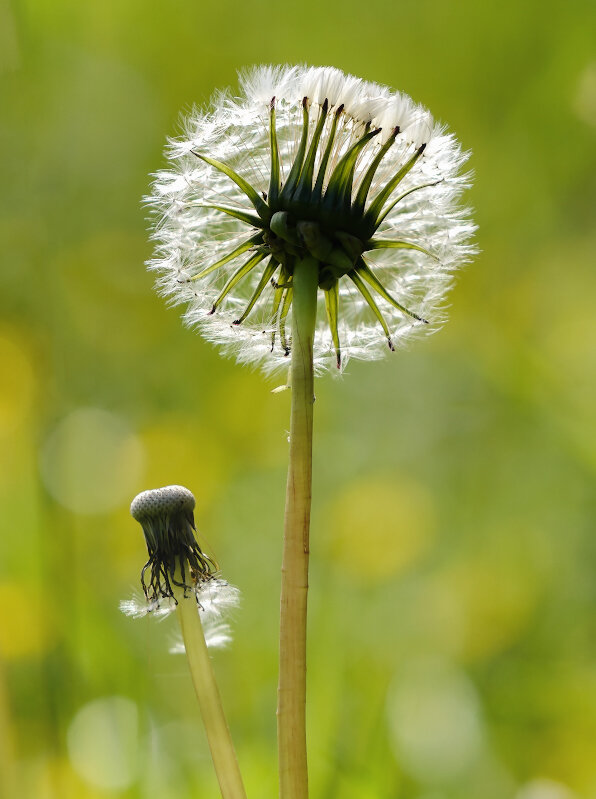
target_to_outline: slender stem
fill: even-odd
[[[306,740],[306,635],[310,513],[311,502],[313,405],[314,400],[313,349],[318,283],[318,262],[308,256],[295,265],[293,280],[291,370],[291,388],[292,392],[289,466],[287,483],[281,589],[280,656],[277,715],[280,787],[280,799],[308,799],[308,787]]]
[[[228,726],[225,717],[221,700],[210,660],[194,592],[186,596],[183,588],[174,586],[174,595],[177,602],[177,613],[180,624],[192,678],[206,731],[209,745],[223,799],[247,799]],[[180,580],[180,575],[175,579]]]

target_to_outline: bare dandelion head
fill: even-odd
[[[157,618],[164,618],[176,610],[173,586],[183,587],[185,595],[194,595],[202,621],[207,645],[214,647],[225,646],[231,639],[230,627],[224,620],[230,610],[239,604],[240,591],[220,577],[216,563],[202,551],[196,539],[194,517],[195,497],[186,487],[175,485],[140,492],[131,503],[131,515],[141,524],[150,557],[141,572],[142,594],[120,602],[120,608],[123,613],[134,618],[140,618],[150,614]],[[172,646],[171,652],[185,651],[181,640]]]
[[[131,515],[141,524],[148,550],[149,558],[141,573],[141,582],[147,601],[154,602],[173,597],[172,585],[193,588],[197,583],[210,579],[217,567],[213,561],[203,553],[194,535],[195,527],[193,511],[195,506],[194,495],[187,489],[177,484],[166,487],[144,491],[137,495],[131,503]],[[148,583],[145,577],[148,571]]]
[[[243,362],[260,364],[268,371],[284,364],[291,348],[290,338],[294,266],[307,256],[317,261],[320,309],[314,344],[315,370],[335,365],[341,368],[350,357],[375,359],[418,332],[436,329],[443,321],[442,307],[455,270],[475,252],[470,240],[474,226],[458,200],[469,179],[460,172],[466,158],[454,136],[434,121],[429,112],[405,95],[327,67],[264,67],[242,74],[240,96],[218,93],[209,111],[192,113],[185,123],[185,137],[169,142],[170,169],[157,172],[149,202],[155,212],[157,252],[149,267],[160,272],[159,287],[173,302],[187,304],[186,321]]]

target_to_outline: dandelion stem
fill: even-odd
[[[314,389],[313,366],[313,344],[316,315],[318,280],[318,262],[309,256],[295,264],[293,279],[291,376],[292,399],[291,403],[290,448],[284,526],[284,540],[281,587],[280,658],[277,717],[280,785],[280,799],[308,799],[308,784],[306,744],[306,636],[309,542],[312,471],[312,440]]]
[[[177,602],[177,613],[181,628],[192,679],[206,730],[209,745],[223,799],[247,799],[234,749],[208,652],[194,592],[186,596],[184,587],[173,585],[174,595]],[[181,582],[181,575],[177,573],[176,580]]]

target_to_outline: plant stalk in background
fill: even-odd
[[[237,603],[237,590],[215,575],[216,564],[203,553],[195,537],[194,511],[195,499],[191,492],[182,486],[175,485],[142,492],[131,503],[131,514],[141,524],[147,545],[149,559],[142,570],[141,581],[146,602],[132,600],[120,603],[123,612],[136,617],[151,613],[157,616],[166,615],[176,610],[182,632],[183,642],[213,761],[223,799],[246,799],[245,790],[208,652],[208,643],[221,644],[230,640],[225,625],[217,623],[223,611]],[[204,631],[201,615],[205,618],[206,627]]]

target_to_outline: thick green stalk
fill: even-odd
[[[308,256],[297,263],[294,269],[293,284],[291,360],[291,410],[289,466],[287,483],[281,589],[280,656],[277,715],[280,786],[280,799],[308,799],[308,784],[306,744],[306,636],[309,542],[312,471],[312,443],[314,388],[313,367],[313,345],[316,316],[318,281],[318,262]]]
[[[177,613],[180,624],[192,678],[199,704],[218,781],[223,799],[247,799],[228,726],[225,717],[221,700],[210,660],[194,592],[187,597],[183,588],[174,586],[174,595],[177,602]],[[179,573],[176,579],[181,580]]]

